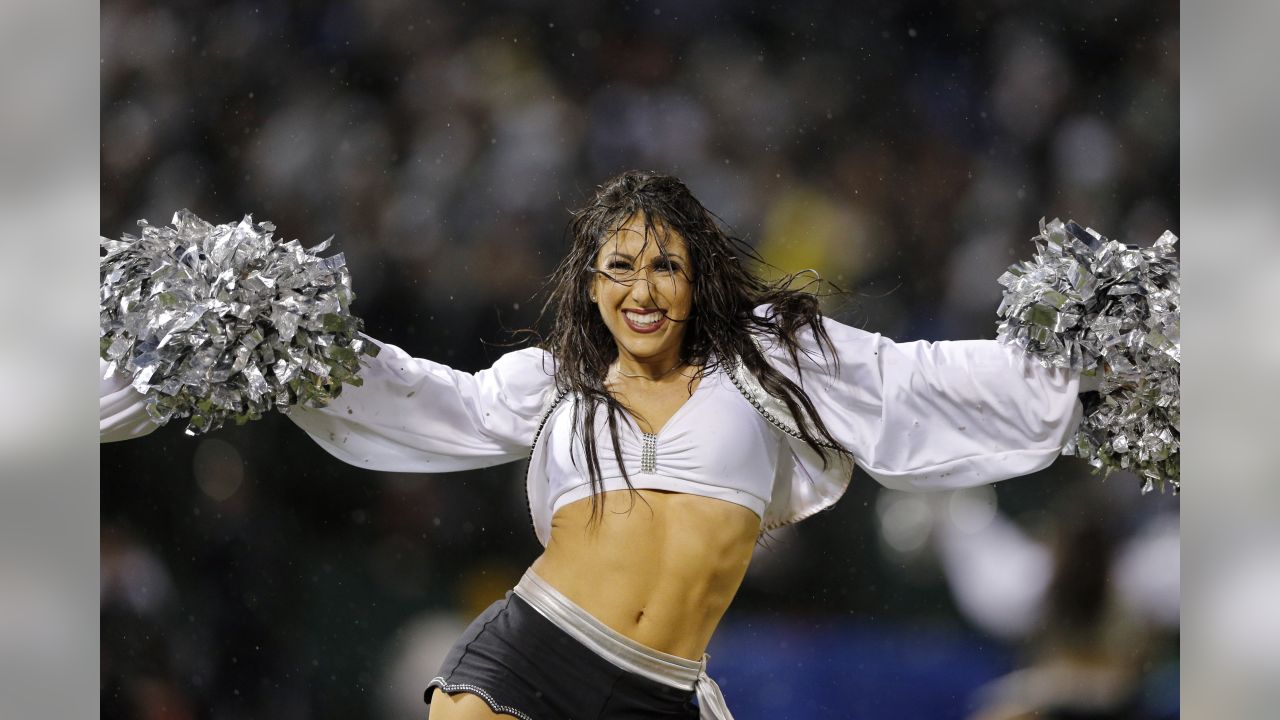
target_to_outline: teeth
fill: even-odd
[[[660,321],[663,315],[657,311],[645,314],[629,313],[632,322],[637,325],[653,325]]]

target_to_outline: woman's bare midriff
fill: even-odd
[[[603,623],[627,637],[662,652],[694,660],[701,658],[718,624],[740,586],[760,531],[760,518],[748,508],[713,498],[655,490],[637,490],[635,496],[624,490],[603,493],[600,497],[605,503],[603,519],[588,527],[592,501],[588,497],[565,506],[554,515],[550,540],[543,554],[532,565],[534,572]]]

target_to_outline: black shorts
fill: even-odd
[[[472,622],[448,654],[436,678],[431,679],[424,696],[429,705],[436,686],[448,693],[469,692],[482,697],[495,712],[509,714],[524,720],[634,720],[657,718],[696,720],[699,714],[694,691],[674,688],[620,669],[568,635],[510,590],[504,599],[492,604]]]

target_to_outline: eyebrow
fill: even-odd
[[[634,260],[635,256],[625,253],[617,251],[612,251],[606,257],[606,259],[614,257],[618,257],[629,260]],[[686,261],[683,257],[677,253],[665,253],[665,257],[669,259],[674,259],[682,261]]]

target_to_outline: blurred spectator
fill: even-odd
[[[1159,717],[1144,701],[1144,675],[1159,650],[1158,640],[1176,633],[1179,615],[1179,553],[1177,520],[1163,512],[1126,538],[1111,498],[1089,485],[1070,486],[1049,509],[1050,525],[1045,543],[1033,539],[994,508],[994,494],[984,490],[955,493],[932,499],[932,539],[958,606],[970,621],[994,637],[1022,642],[1026,656],[1025,666],[988,685],[980,694],[981,707],[972,720],[1019,720],[1023,718],[1095,719]]]
[[[103,637],[102,670],[103,680],[101,714],[102,718],[143,718],[147,720],[193,720],[196,716],[192,700],[185,691],[180,670],[175,665],[174,638],[170,631],[175,598],[173,581],[164,563],[125,527],[109,525],[103,527],[101,537],[101,624]]]

